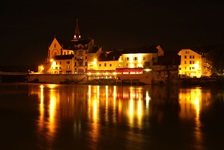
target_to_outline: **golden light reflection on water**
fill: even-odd
[[[180,118],[186,120],[191,120],[193,117],[195,121],[195,127],[194,131],[196,140],[200,145],[203,141],[203,137],[201,129],[200,113],[204,106],[208,105],[209,102],[211,98],[211,95],[209,91],[204,90],[204,92],[201,88],[197,87],[199,88],[184,89],[180,89],[179,96],[179,102],[181,107]]]
[[[37,121],[38,129],[38,133],[39,135],[43,135],[42,140],[45,140],[49,142],[49,144],[52,144],[54,138],[56,133],[57,124],[55,119],[58,100],[57,98],[58,96],[54,88],[57,86],[53,84],[48,84],[46,85],[41,85],[40,84],[39,89],[40,90],[36,89],[31,90],[31,94],[35,94],[38,96],[39,102],[39,117]],[[46,90],[48,91],[45,91]]]

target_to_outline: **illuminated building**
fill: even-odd
[[[55,36],[48,49],[48,56],[45,62],[38,66],[38,72],[35,74],[69,74],[73,75],[77,74],[81,76],[84,81],[88,80],[89,81],[95,79],[112,79],[112,81],[122,81],[127,80],[132,83],[134,81],[139,82],[143,82],[149,84],[153,82],[166,82],[171,71],[171,69],[165,65],[160,63],[159,58],[165,56],[162,48],[158,45],[150,45],[143,47],[132,49],[118,49],[103,51],[101,47],[100,48],[94,45],[94,39],[81,37],[79,29],[78,20],[76,20],[76,25],[75,32],[74,36],[72,40],[63,40],[56,38]],[[55,75],[55,79],[61,77],[61,81],[59,82],[64,82],[63,77],[71,81],[75,81],[76,82],[80,81],[79,76],[73,76],[67,75],[63,76],[59,75]],[[42,79],[33,76],[33,78],[38,79],[43,82],[48,82],[47,75]]]
[[[196,77],[198,78],[202,76],[210,76],[211,74],[211,66],[209,62],[203,55],[203,54],[198,53],[190,49],[181,49],[178,54],[181,58],[180,64],[179,67],[179,76],[182,77]]]
[[[153,45],[151,46],[135,49],[128,49],[124,50],[122,55],[120,56],[118,62],[119,60],[118,68],[147,68],[152,67],[152,65],[158,61],[158,56],[162,56],[165,54],[159,45]]]
[[[112,51],[102,52],[98,59],[95,59],[91,62],[88,63],[91,64],[88,69],[87,75],[89,80],[94,79],[112,79],[129,80],[129,82],[135,81],[134,80],[139,82],[146,78],[147,82],[151,82],[152,76],[152,71],[153,67],[156,67],[153,65],[158,63],[158,57],[160,56],[164,56],[164,52],[160,46],[158,45],[150,45],[152,46],[143,47],[136,49],[114,50]],[[157,66],[157,71],[158,69],[158,64]]]
[[[80,34],[78,23],[78,20],[76,20],[76,25],[75,32],[74,36],[72,40],[62,40],[55,37],[54,38],[48,49],[48,56],[46,62],[42,62],[44,63],[40,65],[38,72],[40,73],[49,74],[83,74],[87,71],[88,65],[88,61],[90,61],[91,60],[93,55],[98,55],[96,54],[103,50],[102,49],[95,46],[94,43],[94,39],[88,38],[82,38]],[[88,59],[88,55],[90,56]]]
[[[92,62],[89,62],[90,65],[88,69],[87,75],[89,80],[94,79],[116,79],[117,74],[116,70],[118,66],[118,59],[121,54],[121,52],[114,50],[115,51],[110,51],[102,52],[97,58],[95,57]]]

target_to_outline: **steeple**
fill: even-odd
[[[78,19],[76,19],[76,25],[75,30],[74,39],[72,40],[79,41],[77,40],[81,39],[80,31],[79,28]]]

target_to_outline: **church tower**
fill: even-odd
[[[76,24],[74,37],[73,40],[75,41],[79,41],[77,40],[81,39],[80,31],[79,28],[78,19],[76,19]]]

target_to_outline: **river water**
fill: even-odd
[[[9,149],[50,150],[92,149],[113,150],[119,149],[124,150],[165,150],[185,150],[210,149],[215,150],[224,149],[224,88],[218,87],[195,87],[153,86],[149,85],[145,86],[81,85],[39,84],[27,84],[0,84],[0,116],[1,120],[0,127],[0,149]]]

